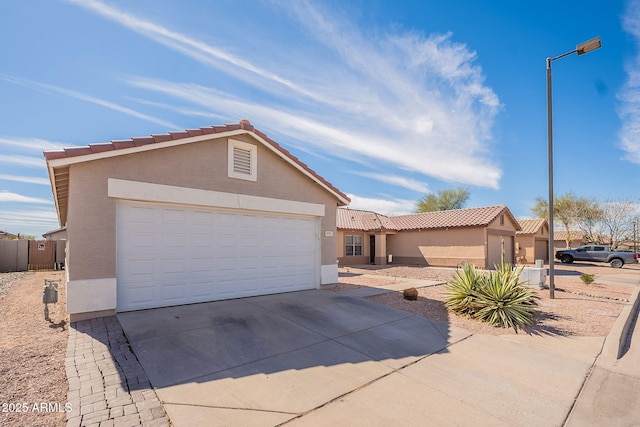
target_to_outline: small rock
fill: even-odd
[[[414,301],[418,299],[418,292],[415,288],[411,287],[413,288],[406,289],[403,291],[403,295],[404,299],[412,301]]]

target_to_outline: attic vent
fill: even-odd
[[[229,139],[228,142],[228,176],[231,178],[253,181],[257,181],[257,146],[255,145],[240,141]]]
[[[233,147],[233,169],[235,173],[239,173],[249,175],[251,175],[251,151],[243,149],[238,147]]]

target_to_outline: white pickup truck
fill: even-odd
[[[632,251],[616,250],[610,250],[609,246],[597,245],[587,245],[572,249],[560,250],[556,252],[555,257],[563,263],[572,263],[576,261],[603,262],[610,263],[611,267],[620,268],[625,264],[629,264],[638,263],[638,254]]]

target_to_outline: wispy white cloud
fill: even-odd
[[[14,165],[18,165],[22,166],[40,168],[44,168],[46,165],[44,157],[35,157],[19,155],[10,155],[0,154],[0,163],[6,163]]]
[[[0,74],[0,79],[11,83],[46,93],[55,93],[98,105],[136,118],[160,125],[166,128],[173,130],[181,129],[180,127],[170,122],[142,113],[124,106],[73,90],[57,86],[16,77]]]
[[[0,210],[0,223],[3,229],[10,232],[39,236],[48,231],[58,229],[59,225],[56,214],[55,209],[47,210],[38,210],[34,209],[22,210]]]
[[[386,215],[398,215],[407,214],[415,211],[416,202],[412,200],[386,198],[382,199],[372,198],[359,196],[352,194],[348,194],[348,196],[351,200],[349,207],[354,209],[367,210]]]
[[[0,174],[0,180],[3,180],[27,183],[50,186],[50,181],[45,178],[25,176],[20,176],[4,174]]]
[[[360,156],[397,166],[448,181],[493,187],[497,186],[501,172],[480,158],[470,157],[473,152],[464,152],[461,146],[453,147],[445,143],[428,146],[426,142],[412,138],[410,128],[407,134],[403,134],[404,129],[393,129],[381,130],[375,126],[361,128],[335,126],[331,120],[315,120],[310,117],[305,117],[304,112],[282,107],[273,107],[244,100],[219,90],[194,84],[173,82],[146,78],[130,78],[129,83],[133,85],[197,104],[213,111],[223,112],[232,117],[250,117],[256,123],[265,123],[267,127],[259,126],[263,130],[270,130],[295,139],[304,144],[312,144],[327,153],[350,160],[356,159]],[[342,114],[334,113],[336,118]],[[327,111],[328,117],[333,113]]]
[[[57,226],[57,218],[55,209],[45,210],[30,210],[0,210],[0,222],[5,223],[10,223],[14,224],[19,223],[44,223]]]
[[[421,193],[431,193],[431,191],[426,183],[416,180],[400,176],[376,173],[360,172],[356,172],[356,174],[362,176],[367,177],[389,184],[402,187],[411,190]]]
[[[141,104],[159,108],[161,108],[187,116],[204,117],[208,119],[220,120],[224,120],[226,116],[205,111],[191,109],[171,104],[152,101],[131,97],[126,97],[133,101]]]
[[[636,0],[632,0],[628,4],[623,17],[623,26],[626,31],[634,37],[636,44],[637,56],[626,64],[627,79],[624,85],[618,93],[618,98],[621,103],[619,107],[618,113],[621,119],[622,127],[620,133],[621,146],[627,154],[627,159],[633,163],[640,164],[640,1]]]
[[[49,141],[44,139],[38,138],[12,137],[0,137],[0,145],[17,147],[21,149],[37,151],[41,152],[48,150],[58,150],[67,147],[73,146],[74,144]]]
[[[27,196],[19,194],[6,191],[0,191],[0,202],[14,202],[25,203],[48,204],[53,204],[52,200]]]
[[[131,84],[197,105],[210,113],[232,118],[248,118],[262,130],[292,138],[291,144],[312,145],[321,152],[348,159],[364,159],[386,164],[449,182],[498,188],[502,172],[491,155],[492,129],[495,117],[501,107],[498,97],[486,83],[474,51],[465,44],[454,42],[452,34],[423,35],[417,32],[392,32],[377,28],[362,30],[350,20],[327,6],[305,1],[274,1],[275,5],[314,40],[300,48],[293,46],[283,50],[278,40],[267,55],[251,55],[252,61],[226,50],[199,40],[96,0],[68,0],[202,63],[220,70],[256,89],[253,93],[269,93],[269,101],[259,100],[253,96],[241,98],[228,92],[186,82],[179,83],[141,77],[128,79]],[[254,45],[232,45],[245,41],[225,39],[226,44],[236,52],[255,52]],[[268,44],[269,40],[261,40],[261,46]],[[320,49],[325,55],[316,55]]]
[[[285,89],[319,101],[324,99],[320,93],[314,92],[298,85],[292,81],[218,47],[214,46],[172,30],[161,25],[139,17],[110,5],[94,0],[65,0],[71,3],[89,10],[140,34],[164,45],[169,48],[186,55],[202,63],[220,69],[248,82],[254,84],[259,81],[261,85],[271,86],[271,90],[281,91]]]

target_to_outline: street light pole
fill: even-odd
[[[575,53],[581,55],[597,49],[601,47],[601,40],[599,36],[595,38],[577,45],[575,50],[570,51],[555,57],[546,59],[547,93],[548,143],[548,201],[549,223],[549,243],[548,247],[549,269],[549,287],[551,300],[555,297],[555,285],[554,280],[555,276],[554,261],[554,208],[553,163],[553,137],[552,114],[552,72],[551,63],[556,60],[560,59]]]

